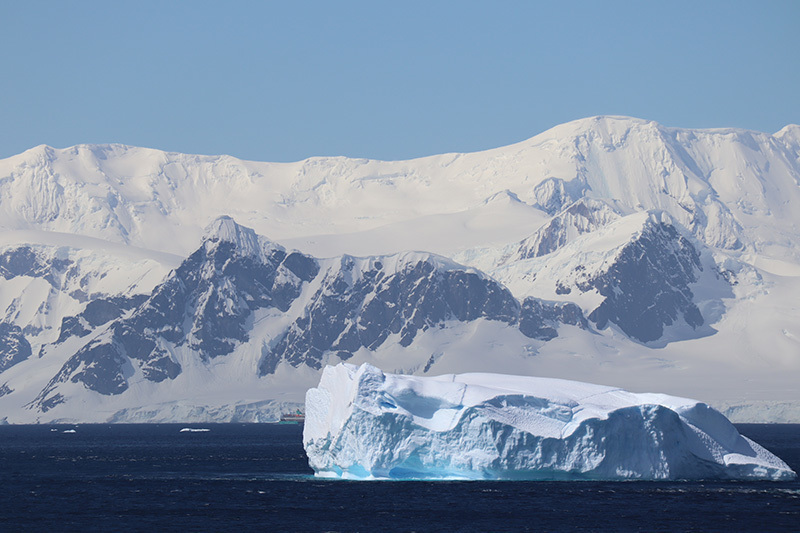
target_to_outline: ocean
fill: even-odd
[[[302,446],[302,427],[298,425],[247,424],[0,426],[0,531],[385,531],[800,531],[800,481],[782,482],[652,482],[384,481],[361,482],[314,479]],[[786,461],[796,471],[800,471],[800,425],[767,425],[749,424],[736,427]]]

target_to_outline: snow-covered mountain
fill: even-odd
[[[297,252],[290,252],[223,216],[212,224],[201,246],[153,290],[149,298],[127,308],[105,298],[92,300],[78,317],[64,317],[58,341],[44,348],[47,356],[58,354],[67,361],[27,407],[38,413],[68,410],[84,389],[105,396],[125,396],[133,384],[149,382],[183,395],[183,385],[173,385],[185,370],[209,365],[230,366],[228,355],[238,368],[229,370],[241,381],[275,374],[280,365],[321,370],[325,363],[350,359],[360,350],[362,357],[370,357],[385,344],[414,350],[415,339],[428,330],[441,330],[482,320],[527,339],[546,341],[558,336],[558,326],[568,324],[585,329],[589,326],[579,308],[573,304],[544,302],[530,297],[519,303],[504,286],[480,273],[431,254],[411,253],[366,258],[340,257],[323,261]],[[254,347],[260,350],[260,356],[243,365]],[[435,362],[435,357],[426,363],[428,370]],[[60,348],[69,342],[69,351]]]
[[[303,397],[327,362],[368,362],[391,372],[426,374],[473,371],[508,372],[576,379],[639,390],[656,390],[708,400],[738,419],[800,420],[800,308],[800,127],[792,125],[773,135],[741,130],[684,130],[624,117],[596,117],[562,125],[518,144],[477,153],[445,155],[395,162],[324,158],[282,164],[242,161],[226,156],[192,156],[117,145],[81,146],[61,150],[40,146],[0,163],[0,421],[267,420]]]
[[[730,273],[721,272],[708,248],[681,229],[667,213],[656,211],[644,211],[621,217],[567,242],[564,227],[559,221],[575,219],[571,211],[583,211],[586,205],[578,201],[565,209],[531,237],[501,250],[472,250],[459,255],[467,262],[477,263],[520,296],[537,295],[574,301],[582,307],[591,321],[601,329],[612,323],[634,341],[663,344],[667,340],[686,339],[711,332],[705,322],[713,317],[709,312],[702,314],[698,306],[720,306],[724,298],[732,298]],[[545,253],[535,253],[539,243],[551,243]],[[665,328],[674,329],[679,326],[680,331],[665,336]],[[695,295],[693,289],[699,285],[703,294]]]

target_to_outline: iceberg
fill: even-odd
[[[677,479],[793,479],[797,476],[785,462],[738,432],[727,418],[702,402],[660,394],[632,393],[616,388],[566,380],[482,373],[421,377],[386,373],[366,363],[359,367],[344,363],[324,368],[319,385],[307,391],[303,440],[309,463],[317,476],[350,479],[614,479],[672,480]]]

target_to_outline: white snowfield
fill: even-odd
[[[180,255],[194,252],[207,224],[224,213],[259,233],[317,256],[390,254],[402,250],[422,250],[448,255],[476,246],[500,246],[526,238],[549,219],[540,209],[558,190],[553,180],[559,180],[566,189],[556,196],[568,201],[584,197],[611,201],[622,211],[665,210],[709,246],[764,255],[795,267],[800,255],[795,245],[800,214],[795,207],[800,200],[800,125],[789,125],[774,134],[734,129],[697,130],[666,127],[651,121],[628,117],[599,116],[569,122],[512,145],[474,153],[437,155],[408,161],[381,161],[335,157],[313,158],[293,163],[245,162],[229,156],[198,156],[120,145],[81,145],[63,149],[39,146],[0,162],[0,227],[9,230],[32,230],[75,234]]]
[[[326,366],[318,386],[306,394],[306,417],[303,439],[310,465],[318,476],[352,479],[416,479],[420,478],[513,479],[760,479],[787,480],[797,477],[786,463],[740,433],[721,413],[697,401],[660,394],[636,394],[616,388],[565,380],[482,373],[422,377],[388,374],[369,364]]]

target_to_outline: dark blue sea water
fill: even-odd
[[[206,432],[179,432],[185,425],[0,426],[0,531],[70,531],[105,530],[148,531],[521,531],[800,531],[800,482],[478,482],[356,482],[316,480],[311,475],[301,443],[302,427],[294,425],[192,425],[210,429]],[[739,425],[740,431],[771,450],[800,472],[800,425]]]

